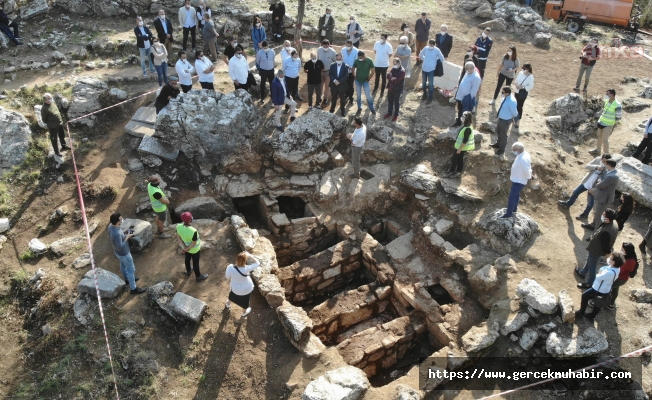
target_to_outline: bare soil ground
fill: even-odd
[[[327,370],[337,367],[328,350],[319,360],[306,360],[286,339],[278,321],[256,290],[252,297],[253,314],[240,322],[237,307],[229,314],[221,311],[229,289],[222,272],[240,250],[227,227],[219,244],[202,253],[202,270],[211,277],[201,284],[183,277],[183,257],[177,254],[171,240],[156,240],[143,252],[134,256],[141,287],[169,279],[179,290],[209,303],[209,314],[199,327],[175,325],[143,297],[126,294],[104,304],[121,398],[238,399],[299,399],[307,383]],[[0,306],[0,384],[0,398],[114,398],[111,374],[103,355],[107,352],[98,315],[89,329],[74,325],[71,313],[76,284],[87,270],[73,270],[69,263],[85,250],[81,248],[62,259],[46,257],[19,262],[29,240],[39,236],[46,244],[79,230],[82,225],[69,219],[45,232],[41,229],[54,209],[65,204],[72,211],[78,204],[70,163],[62,171],[46,168],[38,183],[9,182],[12,200],[19,216],[0,255],[0,272],[3,282]],[[578,305],[580,294],[571,270],[585,259],[585,232],[574,218],[585,201],[583,196],[570,212],[557,210],[556,200],[576,186],[584,174],[579,166],[593,158],[586,152],[593,143],[580,145],[578,157],[572,156],[572,146],[562,140],[559,150],[544,123],[544,113],[552,100],[569,92],[575,81],[580,44],[553,40],[551,50],[537,49],[516,35],[494,32],[494,50],[489,62],[477,119],[485,122],[493,110],[488,104],[494,88],[499,56],[510,43],[518,46],[520,61],[532,63],[537,85],[527,101],[519,134],[512,132],[509,141],[522,140],[530,152],[543,188],[523,193],[521,210],[537,220],[542,232],[517,254],[519,272],[509,276],[508,292],[511,296],[521,278],[532,277],[553,293],[566,288]],[[102,128],[91,132],[74,130],[79,138],[88,136],[95,146],[79,159],[81,178],[119,188],[116,199],[87,202],[101,226],[92,239],[96,265],[119,274],[119,266],[110,249],[105,228],[110,213],[118,211],[131,216],[137,200],[144,194],[135,187],[146,176],[126,172],[126,162],[137,153],[130,149],[123,128],[133,111],[151,98],[102,118]],[[475,41],[479,20],[458,11],[451,0],[432,4],[423,1],[372,7],[367,1],[335,8],[339,27],[346,23],[342,16],[355,13],[365,28],[396,31],[404,19],[412,23],[423,9],[431,11],[434,27],[446,22],[456,41],[449,60],[461,61],[467,44]],[[647,258],[640,274],[621,289],[617,310],[600,312],[596,327],[607,334],[610,346],[606,353],[612,357],[651,344],[649,317],[641,317],[627,295],[629,288],[652,287],[652,274]],[[510,163],[492,158],[485,139],[480,150],[470,154],[462,185],[485,195],[485,202],[472,211],[479,215],[506,206]],[[61,286],[59,314],[30,320],[30,304],[12,288],[18,274],[30,276],[39,268],[56,277]],[[428,106],[420,101],[418,68],[409,82],[399,122],[409,128],[416,122],[431,124],[433,135],[453,123],[454,111],[443,99]],[[650,77],[648,59],[600,61],[594,70],[589,94],[601,95],[607,88],[616,87],[620,98],[636,96],[637,84],[620,85],[623,76]],[[17,80],[5,86],[9,90],[27,84],[67,80],[69,75],[140,76],[140,66],[87,71],[78,70],[19,72]],[[138,348],[155,352],[160,372],[141,377],[122,367],[133,348],[117,338],[121,330],[136,327]],[[428,158],[439,173],[445,169],[452,149],[437,146],[425,149],[412,159],[392,163],[394,173]],[[610,140],[614,152],[641,136],[632,129],[650,114],[645,112],[626,115]],[[619,237],[617,245],[626,240],[638,244],[652,217],[650,210],[638,208]],[[112,21],[113,32],[103,32],[104,22],[79,17],[84,22],[98,25],[97,33],[114,39],[131,37],[131,25],[129,21]],[[172,183],[182,191],[172,197],[175,203],[198,195],[199,183],[212,187],[210,178]],[[463,386],[452,386],[448,391],[431,394],[429,398],[476,398],[485,393],[465,391]],[[216,90],[233,90],[223,63],[216,77]],[[327,3],[309,3],[306,21],[315,23]],[[132,95],[156,88],[156,82],[143,81],[126,86]],[[648,393],[651,389],[651,369],[645,364],[643,384]],[[25,49],[15,59],[40,57],[41,51]],[[40,328],[48,322],[58,334],[43,336]],[[360,48],[371,48],[375,39],[370,35]],[[267,9],[266,2],[254,2],[251,9]],[[380,116],[385,112],[384,100],[376,99]],[[260,108],[270,119],[272,108],[267,104]],[[293,10],[296,2],[289,1],[286,8]],[[64,183],[56,183],[57,176],[64,176]],[[303,103],[298,116],[308,109]],[[406,215],[406,210],[397,210],[396,215]],[[390,395],[378,392],[378,399]],[[60,26],[49,21],[45,26]],[[67,50],[79,45],[70,43]]]

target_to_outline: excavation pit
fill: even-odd
[[[427,288],[428,293],[429,293],[434,301],[439,305],[452,304],[456,302],[451,296],[446,289],[439,284],[437,284]]]
[[[391,220],[373,220],[367,230],[368,233],[382,245],[386,245],[392,241],[405,233],[401,226],[396,222]]]
[[[306,202],[298,197],[280,196],[275,199],[278,203],[279,213],[282,213],[286,215],[289,220],[293,219],[302,218],[313,215],[306,215]]]
[[[261,202],[260,195],[249,196],[236,198],[232,198],[232,202],[237,212],[242,215],[250,228],[255,229],[261,229],[268,230],[268,224],[261,211],[260,206]]]

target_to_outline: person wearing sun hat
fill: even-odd
[[[183,223],[177,225],[177,234],[181,243],[183,251],[185,255],[186,277],[190,277],[191,273],[194,271],[196,277],[196,281],[199,282],[206,280],[209,274],[201,274],[199,263],[201,246],[201,242],[198,231],[193,227],[191,225],[193,218],[191,212],[183,212],[180,217]],[[192,261],[192,270],[191,267],[191,259]]]

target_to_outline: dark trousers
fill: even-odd
[[[62,147],[65,146],[65,137],[64,130],[62,125],[58,126],[60,127],[54,128],[48,128],[50,136],[51,143],[55,154],[59,154],[59,149],[57,140],[57,136]]]
[[[520,183],[512,182],[512,183],[508,199],[508,205],[506,210],[505,215],[509,217],[515,212],[517,211],[518,206],[520,199],[520,194],[525,185]]]
[[[615,305],[616,298],[618,297],[619,291],[619,287],[623,285],[628,281],[626,280],[617,279],[612,285],[612,290],[611,301],[610,303],[612,306]]]
[[[261,79],[260,86],[261,99],[262,101],[266,97],[265,84],[267,80],[269,82],[270,90],[271,92],[271,88],[272,82],[274,78],[274,70],[269,70],[259,69],[259,74]]]
[[[201,250],[196,253],[192,254],[188,252],[185,253],[185,262],[186,270],[189,274],[192,271],[190,270],[194,271],[195,276],[198,277],[201,275],[200,270],[199,262]],[[192,260],[192,270],[191,267],[191,258]]]
[[[190,33],[192,39],[191,44],[192,42],[192,46],[193,50],[196,46],[196,26],[192,26],[194,27],[188,28],[183,27],[183,50],[187,50],[186,49],[188,38],[188,33]]]
[[[593,299],[593,298],[599,293],[592,288],[587,289],[581,296],[581,306],[579,311],[582,313],[585,313],[589,300]],[[591,313],[586,315],[590,318],[594,318],[598,314],[601,309],[602,308],[594,307]]]
[[[298,95],[299,79],[299,77],[294,78],[286,77],[287,87],[288,93],[293,99],[297,99]]]
[[[340,108],[342,115],[344,112],[344,108],[346,101],[346,84],[342,83],[335,85],[332,81],[330,85],[331,99],[332,101],[330,111],[333,112],[335,111],[338,98],[340,102]]]
[[[497,154],[503,154],[505,150],[507,143],[507,133],[512,122],[511,118],[510,120],[498,119],[497,127],[496,128],[496,132],[498,136],[497,145],[499,146]]]
[[[517,122],[518,121],[522,120],[523,106],[528,94],[526,90],[522,89],[521,91],[525,93],[524,97],[519,97],[520,93],[519,91],[519,95],[516,96],[517,106],[518,118]]]
[[[214,92],[214,84],[211,82],[199,82],[202,88],[202,89],[213,90]]]
[[[1,26],[7,30],[9,30],[6,28],[12,28],[13,30],[13,37],[16,38],[20,38],[19,31],[19,27],[18,22],[14,20],[11,24],[5,25],[3,25]]]
[[[392,115],[395,117],[397,117],[399,113],[399,105],[400,101],[401,93],[395,93],[391,91],[389,91],[387,96],[388,104],[388,109],[387,114]]]
[[[643,159],[641,160],[643,164],[648,164],[650,161],[652,153],[652,144],[650,141],[650,134],[648,137],[644,137],[640,143],[638,147],[632,156],[632,157],[637,158],[645,151]]]
[[[234,82],[234,86],[235,90],[242,89],[248,92],[250,87],[250,85],[248,81],[247,83],[243,84],[239,84],[239,86],[237,86]],[[271,91],[271,88],[270,89]]]
[[[458,100],[457,101],[457,119],[460,121],[463,113],[463,108],[462,101]]]
[[[480,74],[481,78],[484,78],[484,72],[486,68],[487,59],[483,60],[478,60],[478,67]]]
[[[280,19],[277,21],[272,21],[272,33],[274,37],[274,39],[273,39],[275,43],[280,43],[281,41],[283,30],[283,21],[284,20]]]
[[[459,173],[463,172],[464,162],[464,157],[467,152],[466,151],[462,151],[458,154],[457,155],[457,150],[456,148],[453,152],[451,160],[451,166],[449,170],[449,172],[459,172]]]
[[[163,108],[167,106],[167,104],[164,104],[156,102],[155,105],[156,114],[158,114]]]
[[[185,85],[181,84],[178,86],[180,86],[183,93],[187,93],[188,92],[192,89],[192,85]]]
[[[513,78],[509,78],[501,73],[500,73],[498,77],[498,79],[493,99],[496,100],[504,84],[506,83],[506,87],[507,86],[511,85]]]
[[[387,73],[388,67],[375,67],[375,83],[373,91],[375,92],[378,88],[379,83],[379,79],[383,78],[382,79],[381,93],[382,92],[384,92],[386,85]]]
[[[353,46],[356,48],[359,48],[360,43],[359,41],[354,43],[353,42]]]
[[[347,83],[346,98],[351,99],[349,100],[353,101],[354,89],[355,85],[354,84],[354,75],[350,72],[347,78]]]
[[[312,107],[312,96],[314,91],[316,95],[316,105],[319,106],[321,102],[322,94],[322,85],[321,83],[317,84],[310,84],[309,82],[308,87],[308,105]]]

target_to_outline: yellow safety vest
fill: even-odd
[[[459,149],[465,151],[469,151],[474,149],[474,132],[472,128],[470,127],[463,127],[458,134],[458,136],[455,145],[455,149]],[[463,141],[464,135],[466,129],[470,129],[471,131],[468,140],[464,146],[462,146]],[[463,147],[460,149],[460,145],[461,146]]]
[[[166,211],[167,206],[159,200],[154,197],[154,193],[160,193],[164,198],[166,194],[158,187],[154,186],[149,182],[147,187],[148,193],[151,203],[153,210],[158,213]]]
[[[193,241],[193,236],[197,231],[194,227],[190,226],[186,226],[183,223],[177,224],[177,232],[186,246],[189,246]],[[200,252],[201,242],[199,238],[199,234],[197,232],[197,240],[194,246],[187,252],[193,254]]]
[[[617,113],[617,109],[622,107],[620,102],[618,100],[614,100],[614,101],[610,103],[606,99],[604,104],[603,111],[599,119],[599,122],[607,126],[614,126],[616,122]]]

